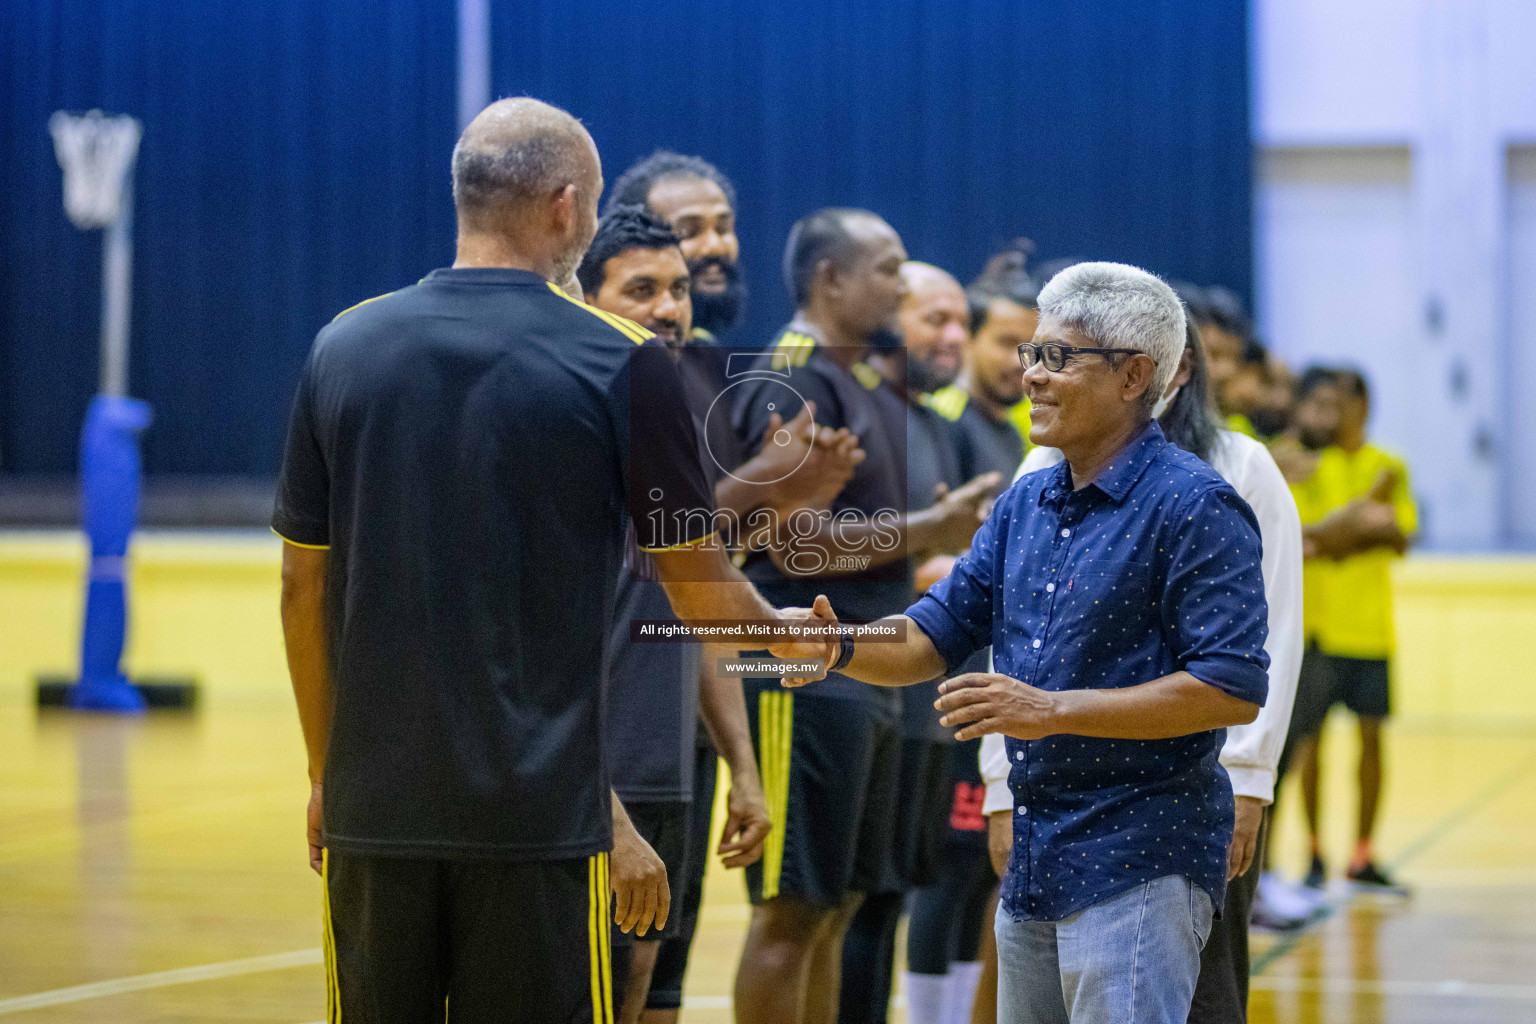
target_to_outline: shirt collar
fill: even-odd
[[[1154,419],[1111,460],[1089,487],[1097,489],[1116,504],[1121,503],[1162,448],[1168,444],[1159,424]],[[1063,459],[1054,469],[1039,493],[1039,503],[1057,505],[1073,492],[1070,464]]]
[[[822,335],[821,329],[804,317],[803,313],[798,310],[785,330],[791,332],[802,334],[814,340],[818,346],[825,346],[826,342]]]
[[[478,284],[501,285],[509,284],[547,286],[546,280],[537,274],[526,270],[496,267],[446,267],[433,270],[422,281],[447,282],[458,284]]]

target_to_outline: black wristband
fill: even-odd
[[[828,672],[834,672],[839,671],[846,667],[853,657],[855,648],[852,634],[844,633],[840,637],[841,647],[840,654],[836,661],[829,667]]]

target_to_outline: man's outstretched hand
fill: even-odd
[[[824,678],[828,669],[837,659],[842,646],[835,632],[819,631],[815,636],[803,639],[792,639],[769,645],[770,654],[782,660],[819,661],[822,667],[813,675],[784,676],[782,681],[785,686],[796,687]],[[826,595],[818,595],[811,608],[784,608],[779,611],[779,624],[802,624],[823,627],[835,627],[838,621]]]

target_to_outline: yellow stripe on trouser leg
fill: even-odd
[[[614,1024],[611,998],[611,937],[609,917],[610,881],[608,871],[608,853],[602,853],[589,858],[589,944],[591,997],[594,1024]]]
[[[767,900],[778,897],[786,830],[792,731],[793,693],[786,691],[766,691],[760,694],[759,715],[759,760],[772,828],[767,840],[763,862],[762,899]]]
[[[327,849],[322,849],[322,865],[323,899],[322,903],[324,956],[327,986],[327,1024],[341,1024],[341,1008],[339,994],[339,984],[333,927],[331,916],[328,873],[329,858]]]
[[[611,958],[611,921],[612,917],[611,900],[610,854],[605,852],[599,855],[602,883],[600,891],[601,903],[601,919],[603,924],[600,930],[603,953],[602,959],[603,965],[602,991],[603,997],[603,1024],[614,1024],[614,1015],[612,999]]]
[[[758,753],[759,769],[771,825],[771,829],[765,845],[762,867],[761,899],[766,900],[776,897],[778,877],[774,865],[773,849],[775,837],[783,829],[783,821],[776,811],[776,745],[774,741],[774,693],[766,690],[759,693],[758,724]]]
[[[590,995],[593,1011],[594,1024],[602,1024],[602,1006],[601,979],[602,973],[600,940],[599,936],[600,914],[598,894],[598,856],[591,856],[589,860],[588,894],[589,910],[588,917],[589,947]]]

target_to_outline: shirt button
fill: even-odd
[[[1024,755],[1022,751],[1017,751],[1015,757],[1016,760],[1022,761]]]
[[[1027,812],[1027,808],[1023,806],[1019,806],[1017,809],[1017,813],[1020,815],[1025,815]]]
[[[1056,588],[1054,583],[1048,583],[1046,589],[1048,593],[1053,593]]]
[[[1070,537],[1071,533],[1070,529],[1064,527],[1061,531],[1061,536],[1065,538]]]
[[[1042,646],[1042,641],[1038,638],[1032,641],[1032,647],[1037,649]]]

